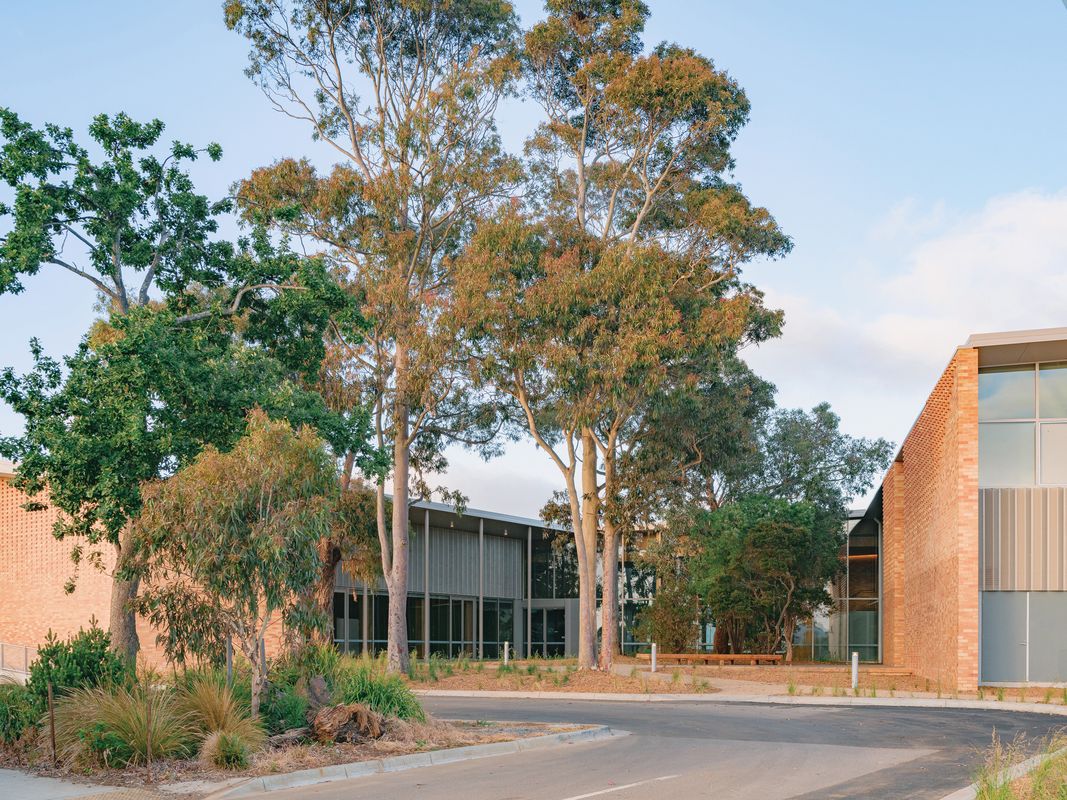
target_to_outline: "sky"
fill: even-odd
[[[807,408],[829,400],[847,433],[901,442],[951,354],[971,333],[1067,325],[1067,8],[1062,0],[898,0],[894,3],[646,0],[652,11],[645,42],[675,41],[709,56],[743,86],[752,104],[751,120],[735,142],[736,178],[753,201],[770,209],[795,245],[787,259],[750,265],[745,277],[766,292],[767,304],[785,311],[784,336],[745,353],[750,365],[777,386],[779,406]],[[34,123],[55,122],[84,132],[92,115],[123,110],[138,119],[160,118],[167,123],[166,139],[223,144],[224,160],[193,165],[199,189],[215,198],[251,170],[283,156],[305,156],[327,165],[333,156],[299,123],[278,115],[243,73],[247,52],[241,39],[225,29],[218,0],[169,3],[40,1],[8,5],[2,13],[5,44],[0,50],[0,102]],[[0,296],[0,366],[29,367],[28,340],[36,335],[49,355],[71,353],[92,320],[94,297],[78,278],[44,268],[20,296]],[[450,452],[450,469],[438,482],[465,492],[472,507],[533,516],[560,481],[546,454],[521,441],[491,463],[459,450]],[[530,102],[513,101],[501,109],[498,122],[507,147],[517,150],[538,119]],[[20,418],[0,403],[0,436],[20,432]],[[517,7],[525,25],[542,17],[542,3],[519,0]]]

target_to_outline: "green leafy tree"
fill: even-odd
[[[294,431],[286,421],[271,421],[263,411],[255,411],[249,417],[246,435],[226,454],[209,445],[187,467],[145,489],[145,504],[136,526],[136,563],[144,572],[145,587],[137,602],[139,610],[161,630],[160,641],[171,659],[184,662],[189,654],[217,659],[228,635],[252,667],[252,714],[257,715],[268,672],[260,647],[270,623],[281,620],[291,629],[304,630],[322,621],[317,609],[301,601],[318,580],[318,543],[329,536],[339,484],[335,462],[324,442],[307,426]]]
[[[814,504],[754,495],[697,517],[691,534],[698,550],[690,563],[694,589],[704,598],[712,618],[729,632],[732,649],[736,651],[747,641],[758,652],[775,652],[784,645],[787,661],[792,661],[792,641],[798,620],[830,604],[829,585],[843,568],[840,556],[845,534],[841,525],[828,527],[822,523],[820,511]]]
[[[751,474],[742,483],[742,490],[794,501],[806,501],[816,506],[825,524],[840,528],[843,524],[849,503],[857,496],[862,495],[887,468],[893,455],[893,444],[887,440],[854,437],[841,431],[838,416],[826,402],[816,405],[809,413],[797,408],[780,410],[771,415],[760,437],[760,458]]]
[[[388,520],[384,478],[377,483],[377,521],[383,572],[390,597],[388,655],[390,670],[406,671],[408,658],[406,612],[410,499],[434,492],[427,476],[445,469],[444,447],[453,442],[493,449],[497,412],[494,402],[476,392],[467,379],[470,352],[462,332],[470,310],[455,301],[452,262],[468,238],[473,224],[508,195],[518,176],[517,164],[503,153],[493,120],[497,104],[519,72],[514,43],[516,23],[512,5],[504,0],[375,0],[328,2],[301,0],[233,0],[225,5],[225,23],[251,42],[248,73],[279,110],[308,124],[315,138],[328,144],[340,162],[322,175],[306,160],[286,159],[257,171],[239,187],[238,201],[245,216],[313,240],[344,275],[370,324],[361,343],[336,334],[331,338],[338,369],[360,405],[371,407],[375,444],[391,456],[392,516]],[[461,502],[459,495],[438,489],[446,497]]]
[[[50,124],[38,130],[9,110],[0,110],[0,177],[13,191],[14,203],[0,207],[0,214],[10,217],[10,229],[0,240],[0,292],[22,292],[21,278],[45,268],[65,270],[88,282],[100,296],[102,317],[63,366],[33,342],[34,370],[21,377],[9,369],[0,374],[0,397],[26,420],[23,435],[0,440],[0,454],[18,461],[17,486],[35,496],[33,508],[49,503],[62,511],[54,533],[76,538],[75,563],[88,557],[102,565],[99,545],[111,545],[117,554],[109,626],[113,647],[133,659],[139,647],[131,604],[138,580],[122,576],[131,523],[140,509],[140,483],[177,470],[208,443],[225,449],[242,434],[246,413],[257,405],[293,421],[314,423],[339,451],[352,453],[374,474],[367,448],[366,413],[352,405],[342,414],[330,414],[314,391],[324,353],[323,331],[337,329],[355,341],[363,324],[356,303],[334,280],[324,259],[300,257],[256,228],[235,244],[214,239],[219,215],[231,209],[229,201],[212,203],[196,192],[184,166],[201,152],[180,142],[159,153],[162,122],[138,123],[123,114],[96,117],[90,127],[91,149],[76,142],[73,131]],[[215,160],[222,154],[215,144],[204,149]]]
[[[666,533],[643,549],[635,560],[644,569],[653,571],[655,575],[655,592],[651,601],[638,612],[636,631],[641,640],[655,642],[661,652],[674,653],[688,652],[695,649],[699,641],[703,611],[700,596],[693,590],[689,568],[680,537],[671,533]]]
[[[72,540],[75,568],[84,563],[101,568],[112,563],[102,556],[109,546],[115,552],[110,623],[113,647],[133,659],[139,646],[132,604],[138,589],[138,576],[125,573],[133,525],[142,507],[141,483],[172,473],[191,461],[206,444],[227,449],[243,434],[247,412],[258,405],[277,417],[316,425],[339,451],[353,449],[367,434],[365,417],[344,418],[327,411],[320,396],[292,380],[280,362],[261,349],[243,345],[225,330],[211,325],[175,326],[173,312],[142,307],[114,318],[111,325],[100,323],[63,364],[42,354],[35,345],[35,368],[24,377],[6,369],[0,376],[0,396],[26,420],[22,435],[0,440],[0,452],[18,462],[17,485],[35,498],[33,508],[51,505],[61,511],[54,532],[59,538]]]
[[[460,283],[469,288],[484,351],[477,362],[482,378],[512,400],[530,435],[561,472],[579,564],[579,667],[597,665],[595,588],[600,548],[603,575],[616,575],[620,537],[629,525],[620,455],[645,428],[636,424],[663,388],[698,379],[710,354],[726,343],[759,341],[777,333],[781,317],[763,307],[761,294],[740,280],[740,268],[752,258],[782,256],[791,246],[767,210],[754,206],[727,176],[733,164],[729,146],[747,119],[749,103],[740,87],[706,57],[676,45],[664,44],[643,55],[641,35],[649,9],[635,0],[549,0],[547,18],[526,33],[524,57],[530,93],[545,115],[527,146],[528,204],[509,208],[479,230],[463,259],[471,274]],[[599,667],[609,668],[617,648],[618,594],[616,580],[604,581]]]

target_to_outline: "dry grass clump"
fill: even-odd
[[[1021,739],[1005,746],[995,734],[993,742],[986,755],[985,761],[979,770],[976,781],[977,789],[976,800],[1063,800],[1067,795],[1067,752],[1063,752],[1067,746],[1067,738],[1061,735],[1055,736],[1046,741],[1041,750],[1042,761],[1026,775],[1013,779],[1008,772],[1011,767],[1027,758],[1027,752]]]
[[[180,708],[173,690],[138,684],[131,688],[119,687],[93,687],[72,690],[55,704],[57,756],[68,766],[121,766],[146,764],[148,759],[179,758],[190,754],[197,737],[194,721],[188,713]]]
[[[203,734],[224,733],[239,737],[247,748],[254,752],[262,748],[266,742],[266,735],[261,725],[251,718],[248,710],[235,696],[231,687],[209,675],[202,675],[192,679],[180,695],[179,705],[187,713]]]

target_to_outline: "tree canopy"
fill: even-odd
[[[266,683],[266,667],[260,647],[269,625],[284,622],[287,629],[300,631],[321,623],[317,608],[301,602],[318,580],[318,543],[330,535],[335,499],[339,489],[335,461],[314,430],[304,425],[295,431],[286,421],[272,421],[259,409],[249,415],[246,434],[225,454],[209,444],[192,462],[168,478],[145,487],[145,505],[135,527],[133,568],[143,573],[143,589],[136,606],[160,631],[159,638],[170,658],[183,663],[189,654],[218,659],[228,635],[253,668],[252,713],[257,714],[260,695]]]
[[[761,293],[740,280],[740,269],[750,259],[783,256],[791,245],[767,210],[754,205],[729,178],[731,143],[748,117],[748,101],[740,87],[710,60],[689,49],[664,43],[643,54],[641,35],[649,10],[640,2],[552,0],[546,17],[525,36],[524,67],[529,93],[545,115],[527,145],[526,204],[514,203],[478,229],[463,259],[471,305],[477,308],[473,332],[484,348],[476,364],[482,379],[512,400],[528,432],[558,468],[565,485],[580,574],[579,665],[590,668],[596,660],[595,596],[598,550],[603,553],[602,574],[615,575],[620,534],[628,524],[619,453],[633,448],[646,429],[638,423],[663,387],[697,382],[713,354],[777,334],[781,315],[764,307]],[[605,581],[600,666],[608,669],[616,647],[617,593],[614,581]]]

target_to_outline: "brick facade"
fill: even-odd
[[[84,562],[76,571],[70,555],[75,542],[58,540],[51,534],[57,513],[52,509],[27,513],[22,507],[28,498],[10,484],[10,476],[0,473],[0,643],[30,647],[30,660],[51,629],[62,639],[89,625],[94,616],[100,627],[107,629],[110,617],[111,570],[114,564],[114,552],[110,545],[102,544],[99,549],[102,570]],[[162,649],[156,645],[156,630],[143,619],[138,619],[142,661],[156,668],[167,664]],[[281,643],[281,624],[272,624],[267,637],[268,652],[277,652]],[[66,583],[76,575],[75,588],[70,594],[65,591]],[[20,654],[18,663],[6,664],[17,669],[22,667]]]
[[[973,690],[978,684],[979,571],[978,522],[978,426],[977,411],[978,349],[960,347],[939,380],[883,482],[883,658],[886,663],[907,668],[945,689]]]

